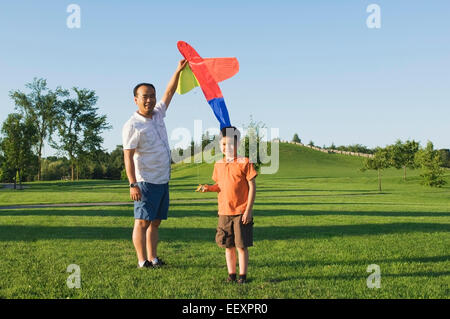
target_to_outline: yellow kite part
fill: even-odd
[[[183,70],[181,72],[179,77],[178,84],[176,92],[179,94],[184,94],[188,92],[194,88],[200,86],[198,81],[197,80],[190,67],[188,63]]]

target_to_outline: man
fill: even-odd
[[[147,83],[140,83],[133,89],[134,99],[138,109],[125,124],[122,131],[125,167],[130,186],[130,196],[134,203],[134,214],[135,220],[132,239],[137,255],[139,268],[150,268],[159,267],[165,264],[162,259],[157,256],[158,228],[162,220],[167,219],[169,200],[168,184],[170,177],[170,171],[171,157],[167,134],[163,118],[176,90],[180,73],[187,63],[187,60],[181,60],[167,87],[162,99],[156,104],[156,91],[154,85]]]

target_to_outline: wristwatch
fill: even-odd
[[[132,183],[129,185],[131,187],[129,188],[136,187],[138,186],[138,183]]]

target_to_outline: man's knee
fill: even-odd
[[[139,219],[135,219],[135,227],[138,228],[147,229],[149,226],[151,222],[147,220]]]
[[[161,220],[154,219],[156,220],[151,221],[150,226],[153,228],[158,228],[160,226],[161,222]]]

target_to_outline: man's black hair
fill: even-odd
[[[221,129],[221,137],[224,137],[229,136],[229,137],[233,136],[234,138],[234,144],[237,145],[237,142],[240,141],[240,132],[236,127],[232,126],[228,126]]]
[[[153,84],[147,83],[139,83],[138,86],[137,84],[133,90],[133,93],[136,98],[137,92],[137,90],[140,88],[138,87],[145,86],[150,87],[154,89],[156,93],[156,90]]]

